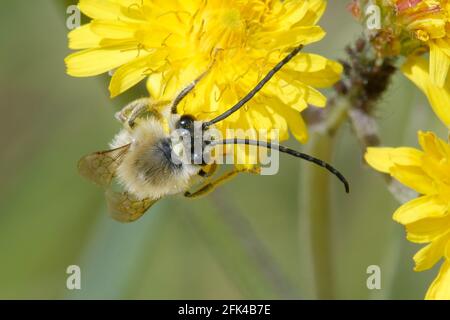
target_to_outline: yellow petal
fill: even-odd
[[[275,48],[295,46],[302,44],[306,45],[312,43],[316,42],[322,39],[325,35],[325,31],[321,27],[317,26],[311,26],[305,27],[301,26],[289,30],[266,32],[261,32],[256,35],[255,36],[254,42],[252,42],[255,48]]]
[[[138,59],[130,63],[124,65],[116,70],[114,73],[110,83],[109,89],[111,97],[115,97],[130,88],[144,79],[145,79],[146,75],[145,71],[148,70],[146,61],[146,57]]]
[[[284,69],[279,73],[279,77],[290,83],[295,81],[299,81],[313,87],[323,88],[331,86],[340,80],[343,68],[342,65],[334,61],[315,55],[306,54],[298,58],[298,63]]]
[[[442,194],[448,194],[450,183],[450,165],[447,160],[441,161],[436,160],[436,159],[429,156],[424,156],[423,161],[423,170],[427,176],[435,182],[437,190]]]
[[[136,58],[141,52],[136,47],[122,46],[114,46],[116,47],[97,48],[80,51],[72,54],[66,57],[65,61],[67,68],[67,74],[77,77],[84,77],[98,75],[114,69]]]
[[[436,191],[435,187],[434,182],[426,173],[422,167],[414,166],[410,166],[394,165],[390,170],[391,176],[398,180],[398,181],[414,190],[420,194],[434,194]]]
[[[282,101],[277,99],[272,99],[273,103],[276,107],[279,114],[284,118],[285,118],[288,124],[290,131],[295,138],[301,143],[306,143],[308,139],[308,134],[307,127],[301,115],[301,113],[294,109],[289,106],[285,105]]]
[[[84,49],[89,48],[96,47],[100,44],[101,38],[97,35],[91,30],[91,23],[89,23],[73,30],[68,34],[69,44],[69,49]]]
[[[150,74],[147,80],[147,88],[150,94],[154,99],[159,100],[169,100],[173,99],[180,89],[181,87],[177,78],[177,73],[168,71],[164,73],[157,72]]]
[[[300,113],[294,112],[294,115],[290,118],[288,118],[288,122],[290,131],[295,138],[296,139],[301,143],[305,144],[308,140],[308,133],[306,124],[301,115]]]
[[[290,28],[297,23],[302,20],[310,9],[310,3],[307,1],[288,1],[284,4],[280,1],[276,1],[274,5],[274,10],[277,9],[283,13],[280,17],[276,17],[279,19],[278,24],[283,28]]]
[[[327,98],[319,91],[313,87],[311,86],[306,86],[308,85],[304,86],[305,93],[305,97],[304,98],[308,104],[312,105],[316,107],[324,107],[326,106]]]
[[[307,13],[305,15],[296,25],[313,25],[317,23],[322,16],[326,8],[327,2],[323,0],[310,0],[309,3],[309,9]]]
[[[248,113],[248,121],[255,130],[270,130],[271,126],[273,125],[272,120],[265,111],[263,106],[259,105],[254,105],[245,112]]]
[[[165,61],[166,53],[163,51],[158,51],[134,60],[131,62],[122,66],[115,71],[111,81],[109,89],[112,98],[118,95],[127,90],[147,77],[147,75],[153,72],[157,72],[166,62]]]
[[[444,252],[446,244],[449,239],[445,236],[435,240],[417,252],[414,257],[415,264],[415,268],[414,270],[418,272],[426,270],[431,268],[444,256]]]
[[[417,149],[405,147],[395,148],[377,148],[371,147],[366,150],[365,158],[366,162],[375,169],[381,172],[386,173],[390,173],[390,169],[395,165],[410,166],[421,166],[421,158],[423,153]]]
[[[315,54],[301,52],[290,62],[285,66],[284,66],[282,70],[291,70],[301,72],[315,72],[320,71],[326,68],[329,60],[322,56]],[[274,65],[279,62],[282,57],[278,54],[270,56],[270,62]]]
[[[377,148],[371,147],[367,149],[364,157],[366,162],[372,167],[377,170],[384,173],[389,173],[391,168],[394,164],[391,158],[391,153],[395,151],[395,148]]]
[[[448,70],[450,66],[450,57],[442,50],[441,50],[439,46],[434,43],[434,41],[429,41],[430,53],[430,77],[433,84],[439,87],[443,87],[448,74]]]
[[[438,275],[431,285],[427,292],[425,299],[430,300],[450,300],[450,261],[445,261],[442,265]]]
[[[294,85],[286,81],[280,80],[281,81],[271,83],[265,88],[265,92],[272,94],[270,95],[280,99],[284,105],[287,105],[296,110],[300,112],[307,108],[306,94],[306,86],[302,85]]]
[[[278,135],[278,137],[277,137],[273,135],[270,139],[273,140],[277,138],[281,141],[289,139],[289,129],[287,120],[283,115],[279,113],[275,106],[269,105],[271,106],[266,106],[267,111],[270,115],[274,124],[273,128],[279,130]],[[300,129],[302,128],[297,128]]]
[[[94,19],[107,20],[129,20],[128,15],[124,14],[128,11],[126,10],[122,10],[123,8],[128,9],[132,6],[141,4],[141,0],[80,0],[78,6],[83,13],[89,17]]]
[[[404,204],[397,209],[393,215],[393,219],[401,224],[405,225],[427,218],[437,218],[446,216],[448,213],[448,205],[444,203],[436,196],[423,196],[416,199],[410,201]]]
[[[439,161],[445,158],[450,158],[450,147],[447,143],[440,139],[432,132],[428,132],[418,131],[418,137],[419,143],[422,148],[426,154],[426,155],[434,158]]]
[[[91,30],[96,34],[101,37],[111,39],[128,39],[132,40],[138,28],[136,25],[122,21],[98,20],[94,20],[91,24]]]
[[[441,218],[433,218],[423,219],[406,225],[407,239],[412,242],[419,243],[427,243],[432,241],[437,238],[442,236],[450,230],[450,216],[446,216]]]
[[[158,100],[161,99],[162,87],[162,82],[163,80],[162,73],[153,73],[148,76],[146,85],[151,97]]]
[[[424,58],[416,57],[411,57],[402,67],[403,73],[421,89],[427,97],[431,105],[433,110],[443,123],[448,127],[450,126],[450,83],[448,78],[443,88],[435,85],[431,79],[428,72],[428,63]]]

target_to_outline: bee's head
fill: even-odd
[[[175,124],[175,130],[172,139],[172,146],[175,153],[181,158],[183,158],[193,164],[204,165],[206,161],[203,159],[204,149],[204,144],[203,140],[204,132],[201,121],[197,121],[193,115],[182,115]]]
[[[190,115],[182,115],[175,125],[176,129],[182,129],[186,130],[192,134],[193,135],[194,134],[195,122],[196,121],[194,117]]]

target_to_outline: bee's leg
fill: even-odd
[[[201,169],[198,173],[198,175],[202,177],[202,178],[206,178],[210,177],[216,172],[217,168],[217,164],[215,163],[212,164],[207,166]]]
[[[203,196],[211,192],[217,187],[223,184],[236,176],[240,173],[246,173],[259,174],[261,170],[257,169],[234,169],[231,171],[224,174],[215,180],[205,184],[201,188],[196,191],[192,193],[188,191],[184,192],[184,196],[188,198],[195,198]]]
[[[154,110],[159,114],[157,107],[163,106],[169,103],[166,101],[152,102],[150,98],[142,98],[134,101],[125,106],[123,109],[116,113],[115,117],[123,124],[127,124],[130,128],[134,128],[135,120],[143,114],[143,113]]]
[[[198,77],[192,82],[190,84],[180,91],[173,101],[171,105],[171,110],[172,114],[176,114],[177,112],[177,108],[179,104],[195,87],[209,72],[214,64],[216,59],[216,55],[219,50],[220,49],[215,49],[213,55],[213,59],[206,70]]]
[[[150,98],[142,98],[133,101],[127,105],[115,114],[116,119],[120,121],[121,123],[126,124],[131,128],[134,126],[134,121],[149,107],[150,102]]]

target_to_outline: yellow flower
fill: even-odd
[[[326,2],[322,0],[162,0],[81,0],[77,6],[93,21],[69,33],[69,47],[81,50],[66,57],[67,71],[70,75],[79,77],[92,76],[115,70],[110,85],[111,96],[116,96],[145,79],[151,96],[159,100],[171,100],[179,90],[191,82],[212,65],[210,72],[203,78],[194,91],[178,107],[179,112],[191,114],[201,120],[213,118],[228,109],[241,98],[289,51],[300,44],[306,45],[320,40],[326,33],[316,24],[325,10]],[[278,129],[281,140],[287,139],[290,131],[299,141],[304,142],[307,138],[306,126],[300,114],[308,105],[325,106],[326,98],[316,89],[330,86],[338,80],[342,71],[341,65],[318,55],[301,53],[277,74],[267,86],[248,105],[218,125],[219,129],[233,128],[250,129]]]
[[[430,56],[429,73],[434,84],[440,87],[444,85],[450,66],[450,35],[448,26],[450,21],[450,3],[446,0],[391,0],[395,7],[397,18],[397,22],[405,28],[413,37],[429,48]]]
[[[365,158],[368,164],[380,172],[389,174],[400,182],[419,193],[419,197],[404,204],[397,209],[393,216],[394,220],[406,226],[408,240],[415,243],[426,244],[414,257],[415,265],[415,271],[423,271],[431,268],[444,257],[444,262],[441,267],[439,274],[430,287],[426,295],[426,299],[450,299],[450,214],[449,210],[450,200],[450,144],[438,138],[431,132],[418,132],[418,139],[422,150],[407,147],[393,148],[368,148]]]
[[[450,129],[450,78],[447,79],[442,87],[437,86],[432,80],[428,70],[428,63],[424,58],[416,57],[410,57],[402,68],[403,73],[423,91],[427,97],[434,111],[441,121]]]

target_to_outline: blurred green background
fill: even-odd
[[[3,1],[0,13],[0,104],[2,124],[0,130],[0,298],[72,299],[77,298],[148,299],[315,298],[307,227],[300,203],[302,167],[297,160],[283,156],[279,175],[258,177],[242,175],[210,196],[195,201],[176,196],[161,201],[138,222],[127,225],[116,223],[108,217],[102,191],[79,176],[76,169],[77,160],[84,154],[105,148],[119,127],[112,115],[128,98],[111,101],[108,97],[106,77],[78,79],[66,76],[63,60],[68,53],[65,4],[47,0]],[[342,192],[341,185],[333,181],[333,242],[334,264],[332,277],[337,280],[335,297],[345,299],[422,299],[437,270],[420,273],[413,272],[412,254],[419,248],[405,240],[403,228],[391,221],[391,215],[398,204],[387,190],[381,177],[362,164],[362,152],[348,125],[339,132],[334,163],[351,180],[352,192],[349,196]],[[430,111],[423,96],[399,74],[377,111],[384,145],[416,145],[416,130],[433,129],[442,134],[443,129]],[[307,49],[335,59],[343,57],[345,44],[356,39],[361,29],[345,10],[346,0],[332,0],[320,24],[328,31],[327,39]],[[366,286],[366,267],[379,264],[382,271],[382,290],[369,291]],[[81,266],[82,290],[69,291],[66,287],[66,268],[73,264]],[[146,94],[143,89],[132,92],[133,96]]]

